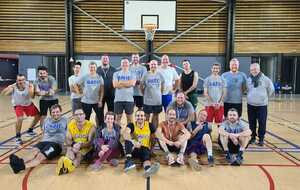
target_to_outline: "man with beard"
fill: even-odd
[[[143,110],[138,110],[135,114],[135,123],[129,123],[126,128],[124,133],[125,145],[125,149],[126,159],[125,164],[124,171],[127,172],[135,168],[136,166],[132,159],[136,158],[140,159],[143,165],[144,171],[144,177],[149,177],[153,175],[158,172],[160,165],[157,163],[151,164],[150,158],[151,156],[150,152],[151,144],[151,134],[155,134],[155,128],[152,124],[145,120],[145,114]]]
[[[12,99],[12,104],[14,108],[17,119],[16,126],[15,124],[16,134],[16,143],[19,145],[23,144],[23,142],[21,138],[21,130],[23,121],[24,117],[23,119],[24,114],[26,114],[26,116],[30,116],[34,117],[34,118],[27,131],[28,136],[35,136],[36,134],[33,130],[33,128],[38,122],[40,118],[39,112],[35,105],[32,103],[31,98],[34,98],[34,88],[32,83],[26,81],[26,77],[22,74],[18,74],[17,76],[16,83],[10,85],[4,89],[1,93],[2,94],[7,95],[11,95]]]
[[[106,103],[108,111],[114,111],[114,103],[115,93],[115,89],[113,86],[113,75],[116,71],[116,70],[110,63],[109,56],[107,55],[103,55],[101,58],[101,67],[100,65],[97,69],[97,74],[103,78],[104,82],[104,94],[102,102],[102,107],[100,108],[102,111],[102,113],[104,113],[104,109],[105,103]]]
[[[48,110],[53,105],[58,104],[58,97],[56,93],[57,91],[57,82],[53,76],[49,75],[48,74],[48,68],[44,66],[39,66],[38,69],[38,78],[36,82],[35,83],[35,92],[37,96],[40,96],[40,102],[39,100],[40,110],[40,117],[41,115],[40,122],[41,126],[42,126],[45,118],[46,118]]]
[[[240,166],[242,164],[243,158],[243,153],[247,146],[251,136],[251,131],[248,126],[245,122],[243,122],[239,119],[238,112],[235,108],[232,108],[228,110],[228,112],[227,119],[223,122],[219,128],[219,138],[218,140],[219,144],[224,151],[226,155],[226,160],[232,165]],[[234,159],[233,154],[237,154],[235,158]]]
[[[264,145],[264,138],[266,130],[267,114],[268,97],[274,93],[274,87],[272,81],[260,71],[260,66],[257,62],[250,65],[250,76],[247,80],[247,87],[248,91],[247,96],[248,119],[251,131],[252,131],[252,137],[249,143],[255,143],[256,137],[257,136],[256,129],[257,120],[259,125],[258,131],[258,135],[259,139],[258,143],[259,147]]]
[[[63,117],[61,113],[62,110],[60,105],[56,104],[50,108],[50,113],[51,117],[45,119],[45,121],[42,127],[43,131],[43,136],[41,141],[34,146],[33,150],[28,158],[20,158],[14,154],[10,155],[9,159],[10,161],[10,166],[15,174],[28,168],[36,167],[40,164],[45,160],[50,160],[56,157],[61,154],[63,145],[65,140],[67,124],[67,118]]]
[[[140,86],[141,86],[141,79],[142,77],[147,71],[146,67],[140,64],[139,61],[139,54],[132,54],[132,56],[130,70],[132,72],[136,75],[136,83],[134,87],[134,92],[133,96],[135,104],[135,105],[138,109],[142,109],[143,107],[143,98]]]
[[[158,127],[156,133],[156,137],[158,138],[161,149],[166,153],[168,162],[168,165],[173,165],[175,164],[184,165],[184,154],[187,146],[187,142],[191,135],[189,131],[182,124],[176,120],[176,111],[171,108],[167,110],[166,117],[166,121],[161,122]],[[174,153],[175,153],[177,157],[176,160],[173,154]]]
[[[75,168],[79,166],[82,160],[91,161],[92,157],[92,141],[94,136],[95,130],[95,126],[92,122],[85,119],[85,114],[82,109],[76,109],[73,115],[74,119],[69,122],[67,131],[66,138],[67,149],[66,156],[62,156],[58,161],[56,172],[57,175],[65,174],[74,171]]]

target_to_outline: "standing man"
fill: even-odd
[[[81,62],[76,62],[73,66],[73,70],[74,74],[68,78],[69,86],[71,92],[71,96],[72,112],[74,113],[75,110],[80,108],[82,107],[81,104],[82,91],[80,88],[79,91],[81,92],[77,93],[76,88],[75,86],[77,81],[79,80],[79,76],[81,67]]]
[[[243,123],[239,118],[238,113],[238,111],[234,108],[232,108],[228,110],[228,112],[227,119],[223,122],[219,128],[219,137],[218,142],[221,147],[224,151],[226,155],[226,160],[232,165],[236,165],[238,166],[242,164],[243,158],[243,153],[247,146],[251,136],[251,131],[244,121]],[[232,154],[237,154],[235,158],[233,158]]]
[[[162,110],[162,94],[164,87],[164,81],[163,77],[161,73],[157,71],[158,62],[155,60],[151,60],[149,64],[150,68],[150,71],[149,71],[143,76],[141,85],[141,89],[144,96],[144,110],[146,114],[146,120],[149,121],[151,112],[153,114],[152,117],[152,122],[151,122],[156,128],[158,125],[159,114]]]
[[[116,90],[115,92],[114,107],[114,112],[117,114],[116,119],[116,123],[120,125],[123,112],[124,110],[126,115],[127,121],[127,123],[131,123],[133,121],[132,116],[134,107],[133,90],[134,85],[135,87],[136,79],[135,74],[130,71],[129,68],[129,60],[126,58],[122,58],[121,61],[121,71],[115,72],[113,75],[113,85]]]
[[[227,93],[224,99],[224,115],[226,118],[227,114],[227,113],[230,108],[234,108],[238,110],[238,114],[240,118],[242,114],[242,98],[243,94],[246,90],[246,82],[247,78],[245,74],[245,73],[238,71],[239,67],[239,63],[238,59],[234,58],[230,61],[230,71],[226,72],[222,74],[222,78],[224,78],[226,82],[227,88],[226,93],[227,91]]]
[[[93,109],[96,115],[96,121],[97,125],[101,125],[104,122],[103,109],[100,108],[103,107],[102,100],[103,100],[104,88],[104,83],[103,78],[96,73],[96,70],[97,66],[95,62],[91,62],[89,65],[89,73],[85,75],[81,76],[77,82],[76,89],[77,93],[80,93],[81,89],[83,89],[83,95],[81,99],[82,107],[83,110],[85,114],[85,119],[90,121],[90,117],[92,112]]]
[[[207,112],[208,115],[206,120],[212,124],[214,120],[217,126],[218,126],[223,122],[224,112],[224,99],[226,92],[226,84],[224,79],[219,75],[220,69],[220,64],[216,63],[212,66],[211,72],[212,70],[212,74],[205,79],[204,82],[204,94],[206,98],[206,102],[207,104],[205,108]]]
[[[102,113],[104,113],[104,109],[105,103],[106,103],[108,111],[114,111],[114,106],[115,90],[113,86],[113,75],[116,71],[116,69],[112,66],[110,64],[109,57],[108,55],[104,55],[101,57],[101,61],[102,65],[97,68],[97,74],[103,78],[104,82],[104,95],[102,103],[102,107],[100,108],[102,111]]]
[[[80,165],[81,161],[84,160],[91,161],[92,157],[92,143],[95,131],[95,126],[92,122],[85,119],[85,114],[82,109],[76,109],[73,115],[74,119],[69,122],[67,131],[66,138],[67,149],[66,156],[62,156],[58,161],[58,164],[56,170],[57,175],[65,174],[71,172]]]
[[[183,60],[182,64],[184,69],[180,77],[180,88],[184,93],[189,102],[193,105],[194,109],[196,109],[198,101],[197,98],[198,96],[196,92],[199,77],[197,72],[191,69],[190,61],[188,60]]]
[[[187,146],[187,142],[191,135],[187,129],[180,123],[176,120],[176,111],[172,108],[167,110],[166,117],[166,121],[161,122],[158,127],[156,133],[156,137],[158,138],[161,149],[166,153],[168,162],[168,165],[172,165],[176,163],[180,165],[184,165],[184,154]],[[172,153],[175,153],[177,156],[176,160]]]
[[[252,131],[252,137],[250,141],[251,144],[255,142],[257,134],[256,130],[257,120],[259,125],[258,132],[259,141],[258,143],[259,147],[264,145],[264,138],[266,130],[267,114],[268,97],[274,93],[274,86],[271,80],[260,71],[260,66],[257,62],[250,65],[250,76],[247,80],[247,86],[248,92],[247,97],[248,119],[251,131]]]
[[[195,111],[192,105],[189,101],[186,100],[185,95],[182,91],[178,91],[176,95],[176,100],[172,101],[168,107],[168,109],[173,109],[176,111],[176,115],[177,121],[179,121],[182,125],[187,126],[191,122],[195,120]]]
[[[165,113],[168,106],[172,100],[174,93],[178,88],[179,84],[179,77],[176,71],[173,67],[170,66],[169,58],[167,54],[163,55],[161,61],[161,65],[159,69],[159,73],[160,71],[165,81],[162,98],[162,103]]]
[[[140,86],[141,86],[141,81],[142,77],[147,71],[146,67],[140,64],[139,61],[139,54],[132,54],[132,58],[131,62],[130,71],[134,73],[136,76],[136,83],[134,87],[134,94],[133,98],[134,98],[135,105],[138,109],[142,109],[143,107],[143,98]]]
[[[152,124],[145,120],[145,114],[143,110],[138,110],[135,114],[135,122],[128,124],[123,135],[125,140],[125,150],[126,158],[125,162],[124,171],[127,172],[135,168],[136,166],[132,159],[136,158],[140,159],[143,165],[144,171],[144,177],[149,177],[157,173],[160,167],[159,163],[151,164],[150,158],[151,156],[150,152],[151,142],[151,135],[155,133],[155,128]]]
[[[38,69],[38,73],[39,77],[35,83],[35,94],[40,97],[39,106],[40,104],[40,117],[41,115],[40,122],[41,126],[43,126],[44,119],[45,119],[47,115],[48,109],[50,109],[52,105],[58,104],[58,97],[56,93],[57,91],[57,82],[53,76],[49,75],[48,74],[48,68],[44,66],[39,66]]]
[[[43,136],[41,141],[35,145],[31,153],[30,158],[24,159],[19,157],[12,153],[9,158],[10,162],[10,166],[15,174],[16,174],[25,169],[35,167],[42,163],[45,160],[50,160],[60,155],[61,154],[63,145],[65,140],[67,124],[67,118],[62,117],[62,110],[60,105],[56,104],[50,107],[50,113],[51,117],[46,118],[44,123],[42,127],[43,131]]]
[[[1,93],[2,94],[7,95],[11,95],[12,99],[11,101],[14,108],[17,119],[16,126],[15,124],[16,134],[16,143],[19,145],[23,144],[23,142],[21,138],[21,130],[23,121],[23,117],[24,115],[34,117],[34,118],[27,131],[27,134],[31,136],[35,136],[36,134],[33,130],[33,128],[38,122],[40,118],[39,112],[35,105],[32,103],[31,98],[34,98],[34,87],[32,83],[26,81],[26,77],[22,74],[18,74],[16,79],[16,83],[10,85],[4,89]]]

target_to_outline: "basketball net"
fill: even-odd
[[[154,37],[157,27],[157,25],[155,24],[144,24],[143,27],[145,34],[145,40],[148,41],[148,40],[153,41]]]

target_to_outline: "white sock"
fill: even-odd
[[[212,156],[212,150],[207,150],[207,154],[208,156]]]

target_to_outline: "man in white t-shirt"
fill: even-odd
[[[81,108],[81,100],[82,94],[76,92],[75,84],[79,78],[80,71],[81,67],[81,62],[76,62],[73,66],[73,70],[74,74],[68,78],[69,86],[71,94],[71,100],[72,112],[74,113],[75,110]]]

